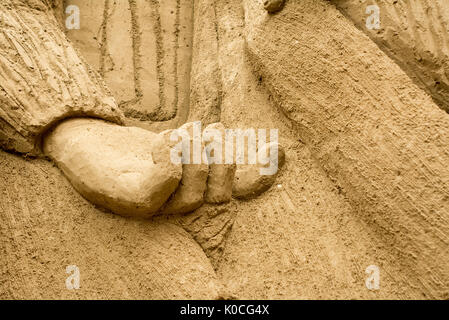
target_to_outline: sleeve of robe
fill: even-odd
[[[63,119],[71,117],[94,117],[120,124],[123,122],[123,116],[102,80],[79,56],[58,25],[54,16],[47,6],[49,1],[29,0],[2,0],[0,4],[0,148],[21,153],[39,154],[41,137],[48,129]]]
[[[424,91],[420,90],[400,68],[331,4],[323,0],[288,1],[284,10],[275,15],[268,15],[258,0],[244,0],[246,36],[246,50],[254,71],[263,80],[275,103],[298,129],[298,137],[308,145],[317,161],[336,185],[340,187],[360,217],[374,229],[381,240],[397,258],[402,267],[408,268],[407,280],[428,298],[448,299],[449,269],[444,261],[449,261],[449,118],[447,113],[440,109]]]

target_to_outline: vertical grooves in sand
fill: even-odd
[[[177,71],[178,73],[178,60],[179,38],[180,8],[180,0],[176,0],[175,36],[175,44],[174,42],[175,51],[173,61],[171,65],[173,69],[175,82],[174,87],[175,92],[174,95],[174,102],[171,111],[167,111],[166,92],[166,76],[165,71],[166,57],[163,40],[160,10],[160,5],[158,0],[151,0],[153,10],[154,24],[153,28],[156,40],[157,71],[159,86],[159,104],[155,111],[148,114],[148,118],[153,121],[168,121],[176,117],[177,114],[179,89],[178,78]]]
[[[157,58],[156,63],[157,75],[159,86],[159,104],[155,111],[150,114],[150,118],[157,118],[160,114],[161,109],[166,107],[165,106],[164,83],[165,79],[163,70],[163,66],[164,50],[163,45],[162,32],[159,2],[158,0],[151,0],[152,7],[153,13],[153,20],[154,22],[153,29],[156,41],[156,56]]]
[[[140,79],[141,59],[141,54],[140,50],[141,44],[141,35],[140,28],[137,16],[136,0],[129,0],[129,6],[131,13],[131,26],[132,24],[131,30],[133,53],[133,68],[135,87],[136,98],[139,99],[142,97],[142,89]]]
[[[136,99],[120,104],[124,110],[127,117],[138,119],[142,121],[165,122],[176,118],[178,112],[179,92],[178,60],[179,40],[180,10],[180,0],[176,0],[175,33],[174,31],[175,39],[172,50],[174,50],[172,63],[167,62],[170,58],[164,47],[164,41],[161,17],[161,6],[158,0],[148,0],[152,8],[153,26],[156,48],[155,47],[157,79],[159,88],[158,90],[159,102],[155,110],[150,112],[144,111],[137,111],[132,108],[132,105],[142,103],[142,98],[145,93],[142,91],[141,74],[142,65],[141,60],[142,53],[141,48],[142,43],[141,38],[141,29],[136,2],[135,0],[129,0],[129,5],[131,13],[131,34],[133,45],[133,67],[136,95]],[[173,102],[171,104],[167,102],[167,98],[170,94],[169,89],[166,85],[167,81],[167,72],[173,74],[174,80]],[[171,66],[172,72],[166,69]]]

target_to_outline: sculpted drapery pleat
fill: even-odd
[[[297,127],[299,137],[309,145],[316,158],[332,180],[343,190],[360,216],[380,234],[386,245],[396,252],[402,264],[410,269],[410,278],[429,297],[448,298],[449,270],[445,261],[449,261],[449,139],[449,116],[435,104],[425,92],[420,90],[402,70],[333,6],[326,1],[307,0],[289,1],[283,11],[274,16],[267,16],[262,12],[258,0],[244,0],[247,50],[255,72],[261,76],[277,105]]]
[[[58,25],[51,11],[39,1],[24,2],[2,1],[0,7],[0,145],[5,149],[23,153],[39,153],[40,135],[51,126],[64,118],[79,116],[97,117],[117,123],[123,123],[123,116],[102,80],[79,56]]]

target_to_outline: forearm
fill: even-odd
[[[26,0],[16,1],[8,0],[0,4],[0,117],[0,143],[3,148],[25,153],[39,153],[40,136],[49,128],[64,118],[79,116],[90,116],[121,123],[122,115],[101,79],[82,60],[57,24],[52,12],[48,11],[46,2]]]

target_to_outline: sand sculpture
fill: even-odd
[[[264,1],[264,8],[270,13],[275,13],[281,10],[285,3],[285,0],[268,0]]]
[[[0,147],[0,197],[0,249],[4,258],[0,264],[0,298],[248,298],[449,298],[448,250],[449,118],[445,111],[447,43],[440,30],[428,28],[431,39],[441,39],[428,51],[425,34],[410,32],[426,15],[407,14],[407,20],[392,14],[392,4],[375,0],[388,14],[380,31],[365,31],[357,2],[313,0],[291,1],[234,0],[122,1],[64,0],[65,5],[77,5],[88,17],[80,30],[64,30],[64,3],[57,0],[7,0],[0,2]],[[270,176],[259,175],[263,165],[173,163],[169,155],[175,143],[169,138],[178,127],[192,133],[194,121],[201,121],[205,132],[235,127],[279,128],[281,141],[264,146],[278,148],[278,172]],[[61,284],[65,278],[58,270],[73,259],[84,271],[83,290],[68,293]],[[382,270],[382,291],[368,291],[364,285],[365,267],[376,263]],[[445,21],[448,16],[437,0],[424,9]],[[207,145],[192,135],[189,144]],[[406,46],[415,46],[413,58]],[[417,41],[405,41],[408,35]]]
[[[173,164],[170,158],[170,148],[174,146],[167,133],[157,134],[150,131],[134,127],[122,127],[117,125],[123,122],[124,116],[112,97],[107,93],[102,82],[77,55],[72,46],[66,39],[44,4],[24,11],[31,21],[26,25],[32,32],[23,33],[24,23],[16,11],[4,12],[5,33],[4,80],[3,88],[4,94],[2,106],[4,127],[1,142],[5,149],[31,154],[38,154],[42,151],[58,165],[77,190],[88,200],[122,215],[148,217],[159,212],[173,193],[173,198],[163,212],[186,213],[198,208],[204,200],[208,203],[222,203],[231,201],[236,164],[200,164],[199,170]],[[205,128],[205,132],[211,129],[221,130],[224,137],[225,127],[217,122]],[[40,38],[42,31],[38,29],[42,20],[49,24],[47,32]],[[115,124],[87,118],[93,117],[116,122]],[[186,196],[184,188],[192,189]],[[30,47],[23,48],[22,40]],[[197,197],[190,197],[193,192]],[[180,182],[182,187],[177,191]]]

